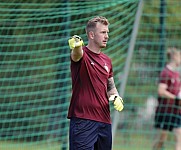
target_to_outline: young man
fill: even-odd
[[[111,59],[101,51],[107,44],[109,36],[108,37],[109,29],[108,30],[109,22],[105,17],[97,16],[88,21],[86,28],[86,32],[88,39],[88,45],[84,46],[82,39],[76,35],[69,39],[69,44],[71,51],[71,65],[72,87],[72,96],[69,108],[68,117],[70,120],[70,130],[69,134],[70,150],[111,150],[112,146],[112,142],[111,121],[110,116],[109,101],[113,101],[114,106],[116,110],[121,111],[123,108],[122,98],[119,95],[114,83]]]
[[[175,150],[181,150],[181,98],[180,94],[181,84],[179,72],[176,71],[177,67],[179,67],[181,63],[181,52],[178,50],[174,48],[169,48],[167,54],[168,58],[168,62],[164,69],[162,71],[160,75],[160,80],[158,86],[158,106],[156,110],[155,121],[155,126],[158,130],[157,135],[158,133],[158,135],[154,144],[153,149],[154,150],[162,150],[163,145],[167,138],[167,133],[168,131],[172,131],[174,132],[176,141]]]

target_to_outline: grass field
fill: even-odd
[[[152,134],[146,134],[146,132],[140,131],[129,132],[129,133],[125,131],[123,132],[119,130],[118,131],[116,134],[115,140],[113,144],[113,150],[151,150],[153,142],[153,136],[149,136]],[[54,143],[55,139],[51,139],[48,141],[44,141],[30,142],[26,142],[20,141],[22,142],[16,141],[1,141],[0,144],[0,150],[61,150],[61,143],[59,142],[55,142]],[[163,150],[173,150],[174,148],[174,143],[173,138],[174,140],[173,134],[170,133],[168,141],[165,144],[165,149]]]
[[[147,131],[139,131],[141,130],[136,131],[136,130],[131,133],[131,130],[128,134],[128,132],[121,132],[118,130],[117,134],[116,132],[116,137],[113,146],[113,150],[152,150],[152,147],[154,138],[154,134],[151,134],[155,131],[150,131],[152,130],[145,132]],[[169,132],[169,136],[168,140],[165,144],[165,149],[162,150],[173,150],[174,148],[173,134],[170,134]],[[150,133],[147,133],[148,132]]]
[[[15,142],[8,141],[4,142],[0,142],[0,150],[60,150],[61,146],[61,144],[57,142],[53,142],[49,143],[44,141],[45,142]]]

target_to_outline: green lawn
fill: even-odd
[[[134,132],[133,130],[133,134],[125,132],[120,132],[118,129],[118,133],[117,131],[115,139],[113,146],[113,150],[152,150],[152,148],[154,137],[152,133],[153,131],[151,130],[146,132],[149,132],[147,133],[143,131],[139,131],[141,130],[136,131],[136,128]],[[165,144],[165,149],[162,150],[173,150],[174,148],[173,134],[169,134],[169,136],[168,140]]]
[[[113,150],[151,150],[153,141],[153,137],[149,136],[152,134],[150,133],[146,135],[146,133],[142,131],[142,132],[140,131],[136,133],[136,131],[133,132],[133,134],[125,132],[119,131],[118,129],[118,132],[116,134],[115,140],[113,144]],[[55,139],[51,139],[53,140],[45,141],[30,142],[26,142],[20,141],[22,142],[5,141],[1,141],[0,144],[0,150],[61,150],[61,143],[56,142],[52,141]],[[170,134],[170,136],[168,140],[165,145],[165,150],[173,150],[174,148],[174,142],[173,135]],[[151,130],[150,132],[152,132]]]
[[[48,142],[50,143],[46,142],[13,142],[8,141],[4,142],[0,142],[0,150],[60,150],[61,144],[57,142],[50,142],[52,143]]]

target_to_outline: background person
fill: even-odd
[[[176,141],[175,150],[181,150],[181,107],[180,102],[181,97],[179,93],[181,88],[180,74],[177,70],[177,69],[181,64],[181,52],[175,48],[169,48],[167,52],[168,63],[167,63],[165,67],[162,71],[160,75],[160,78],[158,86],[158,105],[156,110],[155,119],[155,127],[158,129],[157,134],[158,134],[156,138],[155,142],[153,146],[153,150],[161,150],[164,144],[164,143],[167,139],[167,135],[168,131],[173,131],[175,136]]]

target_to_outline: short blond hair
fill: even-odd
[[[177,53],[181,52],[180,50],[175,47],[169,47],[167,50],[167,59],[170,60],[173,58],[171,57]]]
[[[93,18],[88,21],[86,27],[86,33],[87,33],[96,28],[97,23],[100,23],[104,25],[109,25],[109,22],[105,17],[101,16],[97,16]]]

